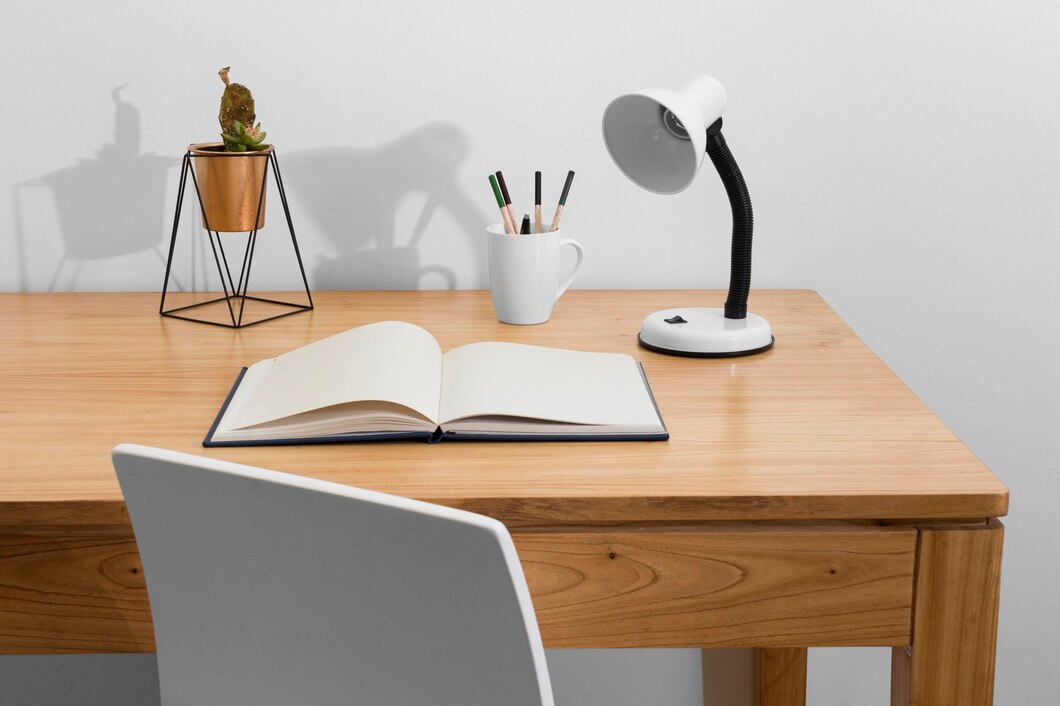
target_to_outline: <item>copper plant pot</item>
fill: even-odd
[[[265,213],[265,196],[262,192],[266,164],[273,150],[272,146],[253,152],[226,152],[223,143],[191,144],[188,149],[191,153],[200,196],[205,214],[204,227],[219,232],[247,232],[263,228]],[[258,220],[255,226],[254,214],[258,212]]]

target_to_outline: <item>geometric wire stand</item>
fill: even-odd
[[[273,168],[276,182],[306,294],[309,304],[300,304],[247,295],[257,235],[257,228],[249,232],[238,280],[234,280],[220,234],[209,227],[194,167],[193,160],[203,158],[232,158],[221,154],[192,154],[189,149],[183,159],[171,240],[159,311],[160,315],[195,322],[231,328],[241,328],[311,310],[314,308],[291,217],[275,150],[266,155],[246,154],[243,158],[261,158],[266,160],[254,225],[258,223],[263,205],[269,166]],[[187,178],[190,172],[225,296],[166,310],[165,304]],[[289,311],[247,322],[242,321],[247,300],[288,307]],[[185,312],[222,301],[226,302],[231,324],[189,316]],[[238,307],[233,306],[233,300],[238,300]]]

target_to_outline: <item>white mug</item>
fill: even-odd
[[[540,234],[508,235],[501,223],[487,227],[488,266],[493,304],[499,319],[503,323],[524,325],[544,323],[549,320],[554,304],[573,282],[583,264],[584,254],[582,246],[577,241],[561,238],[561,231],[547,231]],[[576,250],[577,260],[571,273],[561,283],[560,278],[560,249],[567,244]]]

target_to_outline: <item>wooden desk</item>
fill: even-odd
[[[119,442],[135,442],[289,471],[494,515],[511,528],[526,570],[545,642],[548,647],[756,647],[760,704],[802,704],[806,646],[893,646],[893,704],[978,706],[992,701],[999,573],[1007,490],[812,291],[754,292],[755,310],[771,320],[778,343],[772,351],[748,359],[708,360],[665,357],[636,347],[635,338],[643,314],[678,303],[722,301],[722,293],[577,291],[563,297],[550,324],[529,327],[501,326],[483,292],[318,293],[316,311],[237,331],[159,318],[155,294],[0,294],[0,397],[0,653],[152,651],[153,641],[148,602],[134,542],[108,451]],[[444,350],[472,341],[499,340],[599,351],[626,351],[642,361],[671,434],[669,443],[401,443],[204,450],[200,441],[241,366],[357,325],[384,319],[409,320],[433,332]]]

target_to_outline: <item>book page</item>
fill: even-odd
[[[250,366],[217,431],[243,428],[334,406],[363,401],[381,401],[404,406],[437,425],[441,379],[441,351],[435,339],[424,329],[404,322],[388,321],[361,326]]]
[[[591,353],[508,343],[488,342],[467,345],[451,350],[444,356],[441,411],[441,424],[471,417],[513,417],[585,425],[602,425],[637,428],[661,428],[661,423],[635,360],[626,354]]]

